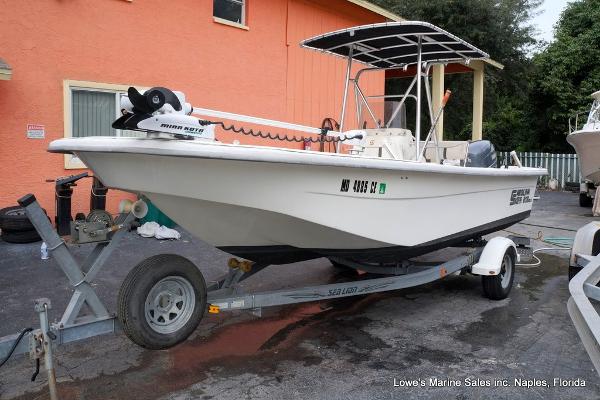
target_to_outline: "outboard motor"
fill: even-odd
[[[469,143],[467,158],[465,166],[470,167],[493,168],[497,168],[497,158],[495,149],[492,143],[487,140],[480,140]]]

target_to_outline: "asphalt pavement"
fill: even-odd
[[[365,399],[424,398],[600,399],[600,381],[566,311],[568,251],[551,251],[541,255],[541,266],[518,267],[510,298],[494,302],[482,296],[481,277],[456,275],[416,288],[329,301],[265,309],[261,318],[243,311],[206,316],[195,333],[185,343],[165,351],[147,351],[135,345],[122,334],[102,336],[58,348],[55,354],[61,399],[321,399]],[[14,333],[25,327],[37,325],[32,300],[45,296],[52,300],[51,319],[59,319],[72,291],[54,260],[41,261],[39,244],[15,245],[0,242],[0,336]],[[132,266],[153,254],[174,253],[190,258],[210,281],[225,272],[229,256],[183,233],[183,240],[167,242],[128,235],[93,284],[108,309],[114,312],[119,285]],[[591,210],[578,207],[577,193],[542,192],[530,218],[507,231],[533,237],[573,237],[576,229],[592,220]],[[334,282],[349,277],[336,269],[325,259],[268,268],[243,284],[247,290],[266,290]],[[44,399],[48,396],[43,370],[35,383],[29,382],[34,364],[21,355],[0,368],[0,399]],[[91,246],[83,245],[73,251],[83,259]],[[537,240],[533,247],[548,247]]]

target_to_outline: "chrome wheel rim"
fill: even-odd
[[[148,324],[156,333],[167,334],[175,333],[188,323],[193,313],[195,306],[195,295],[193,287],[187,279],[179,276],[170,276],[162,279],[155,284],[149,292],[146,298],[145,305],[145,317]]]
[[[24,208],[20,208],[18,209],[10,210],[5,213],[5,215],[18,216],[22,216],[26,215],[26,212]]]
[[[505,254],[503,258],[500,274],[501,281],[501,285],[504,289],[508,288],[512,274],[512,259],[510,255],[509,254]]]

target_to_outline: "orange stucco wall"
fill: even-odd
[[[82,171],[64,169],[63,156],[45,152],[50,140],[64,137],[63,104],[63,81],[68,79],[149,87],[162,86],[184,91],[192,105],[316,126],[326,117],[338,118],[341,104],[345,62],[341,59],[299,48],[299,41],[310,36],[350,26],[384,21],[383,17],[342,0],[247,0],[247,30],[215,23],[212,16],[212,0],[135,0],[131,2],[120,0],[54,0],[36,1],[0,0],[0,56],[14,68],[11,81],[0,81],[0,207],[13,205],[19,196],[33,192],[52,216],[54,212],[54,186],[46,180]],[[74,193],[73,211],[87,211],[89,199],[89,180],[85,180]],[[26,124],[43,124],[46,131],[45,139],[26,139]],[[384,74],[373,74],[365,83],[369,91],[383,92]],[[108,206],[113,211],[123,194],[111,192]],[[234,137],[244,143],[274,144],[246,137]],[[231,141],[234,136],[218,133],[220,140]],[[351,102],[347,121],[353,121]]]

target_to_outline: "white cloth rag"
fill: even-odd
[[[155,222],[151,221],[145,223],[141,226],[137,228],[137,232],[140,236],[145,237],[154,237],[158,239],[173,239],[178,240],[181,238],[181,234],[177,230],[168,228],[166,226],[162,226]]]
[[[156,232],[160,226],[158,223],[154,222],[146,222],[141,226],[137,228],[137,233],[143,237],[154,237],[156,233]]]
[[[168,228],[165,226],[160,226],[156,232],[155,237],[158,239],[172,239],[179,240],[181,237],[181,235],[177,230]]]

